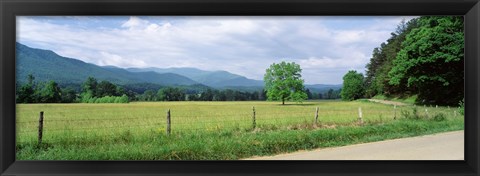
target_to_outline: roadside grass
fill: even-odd
[[[39,104],[17,105],[17,160],[233,160],[257,156],[271,155],[294,151],[353,144],[457,130],[463,129],[464,124],[463,115],[454,117],[448,108],[430,108],[428,116],[421,111],[417,112],[419,118],[402,117],[400,111],[413,112],[411,106],[396,110],[398,120],[393,120],[393,106],[366,102],[317,101],[298,105],[278,106],[278,102],[172,102],[113,104]],[[45,110],[44,140],[41,146],[37,146],[37,137],[38,113]],[[172,134],[168,137],[165,132],[166,109],[172,109]],[[363,108],[364,124],[357,123],[358,107]],[[252,130],[252,105],[256,110],[256,128]],[[318,105],[320,124],[313,124],[315,109]]]

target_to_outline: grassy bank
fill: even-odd
[[[464,123],[463,116],[453,116],[447,108],[429,108],[430,117],[418,112],[419,116],[407,115],[411,108],[397,109],[397,120],[393,120],[392,107],[376,103],[362,102],[309,102],[309,104],[297,104],[286,106],[280,106],[273,102],[199,102],[196,107],[185,102],[181,103],[136,103],[125,105],[105,105],[101,108],[84,104],[70,105],[20,105],[17,120],[17,160],[189,160],[231,160],[257,156],[270,155],[301,150],[345,145],[457,130],[463,129]],[[36,135],[34,131],[37,117],[36,112],[41,109],[45,111],[46,120],[44,141],[41,146],[37,146]],[[175,110],[172,114],[172,134],[167,136],[163,125],[165,121],[164,110],[169,107]],[[320,125],[313,125],[313,113],[316,106],[320,107]],[[256,129],[252,129],[251,113],[252,103],[257,111]],[[364,110],[364,125],[357,123],[359,105]],[[198,116],[187,113],[192,113],[193,108]],[[236,110],[241,111],[246,113],[232,113]],[[68,114],[76,115],[72,120]],[[101,121],[93,119],[107,119]]]

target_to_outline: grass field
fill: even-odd
[[[420,119],[407,119],[402,116],[405,112],[412,112],[412,106],[398,106],[395,113],[393,106],[363,101],[344,102],[340,101],[313,101],[300,104],[292,103],[283,106],[276,102],[257,102],[136,102],[125,104],[17,104],[17,160],[170,160],[174,159],[189,160],[220,160],[239,159],[254,156],[269,155],[303,149],[344,145],[447,131],[463,129],[463,116],[454,115],[455,108],[439,107],[427,107],[428,117],[424,107],[417,107]],[[38,119],[40,111],[44,111],[43,145],[37,146]],[[169,108],[171,112],[171,135],[166,136],[166,113]],[[319,106],[319,123],[314,126],[315,108]],[[359,106],[362,110],[363,124],[358,123]],[[253,130],[252,117],[255,106],[256,128]],[[433,117],[441,113],[446,119]],[[397,120],[393,120],[396,113]]]

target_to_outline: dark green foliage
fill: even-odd
[[[369,98],[374,96],[378,94],[382,94],[388,96],[394,95],[407,96],[412,93],[414,87],[410,88],[406,86],[400,85],[390,85],[389,82],[391,78],[388,73],[393,66],[393,62],[396,58],[398,53],[402,48],[401,44],[405,39],[406,35],[414,28],[418,27],[417,19],[415,18],[407,22],[403,21],[397,26],[397,30],[391,33],[391,37],[387,41],[386,43],[383,43],[378,47],[373,50],[372,58],[371,58],[369,63],[366,66],[366,80],[365,78],[366,89],[365,96]]]
[[[283,105],[286,100],[291,100],[295,101],[300,102],[307,99],[307,95],[304,91],[304,81],[301,77],[301,70],[300,65],[293,63],[288,63],[284,61],[278,64],[274,63],[266,70],[266,74],[264,75],[265,87],[267,94],[268,100],[281,100]]]
[[[163,101],[185,101],[185,97],[186,95],[183,89],[172,87],[166,87],[168,88],[163,88],[159,90],[158,90],[157,94],[158,100]]]
[[[162,86],[157,84],[149,83],[136,83],[134,84],[127,84],[123,85],[124,88],[128,90],[130,90],[136,93],[141,94],[145,92],[147,90],[157,90],[165,86]]]
[[[402,48],[398,53],[391,70],[388,75],[392,78],[389,82],[392,85],[402,85],[418,89],[418,97],[419,103],[431,104],[454,105],[458,103],[464,96],[464,46],[463,17],[459,16],[446,16],[442,17],[430,16],[426,16],[418,18],[419,27],[411,30],[402,44]]]
[[[100,81],[102,82],[98,83],[96,93],[95,95],[98,97],[111,96],[118,96],[118,91],[122,92],[124,90],[122,89],[118,89],[117,86],[107,81]]]
[[[61,92],[61,102],[64,103],[71,103],[75,102],[77,98],[77,94],[73,88],[69,87],[62,89]]]
[[[34,81],[35,79],[34,75],[29,75],[27,84],[21,85],[17,84],[16,101],[18,103],[70,103],[75,102],[77,98],[77,94],[75,90],[71,87],[61,89],[55,81],[42,82],[38,83]]]
[[[33,75],[29,74],[28,76],[28,80],[29,80],[27,84],[20,86],[20,87],[17,91],[16,102],[19,103],[32,103],[36,101],[36,99],[34,96],[35,91],[34,88],[34,79]],[[19,86],[17,83],[17,87]]]
[[[82,94],[87,94],[84,96],[95,97],[96,97],[97,93],[97,84],[98,84],[96,79],[92,77],[88,77],[86,81],[82,84]]]
[[[342,100],[349,100],[349,101],[361,98],[364,94],[364,79],[363,74],[359,73],[357,73],[357,71],[352,70],[343,76],[343,87],[341,91],[341,94]]]
[[[246,92],[228,89],[224,90],[206,89],[207,90],[189,92],[188,89],[181,87],[167,87],[159,89],[156,94],[154,90],[147,90],[142,94],[138,96],[138,100],[143,101],[243,101],[260,100],[264,100],[265,93],[256,91],[252,92]]]
[[[329,89],[328,91],[323,94],[320,93],[318,96],[319,96],[319,99],[340,99],[341,97],[341,93],[342,89],[332,90],[334,89]]]
[[[48,81],[50,82],[46,83],[44,87],[40,90],[39,94],[40,94],[38,103],[39,102],[42,103],[60,103],[61,101],[61,91],[57,83],[53,81]]]
[[[207,89],[205,92],[201,93],[200,98],[201,101],[212,101],[214,96],[214,91],[211,89]]]
[[[156,94],[154,90],[146,90],[140,97],[139,99],[142,101],[157,101],[158,99]]]
[[[118,87],[112,83],[107,81],[101,81],[99,84],[96,79],[92,77],[88,77],[86,81],[82,85],[82,91],[81,95],[80,102],[85,103],[128,103],[131,99],[126,94],[127,92],[122,87]],[[134,94],[130,96],[134,96]]]
[[[305,92],[307,95],[307,99],[312,99],[313,97],[313,96],[309,89],[306,89]]]
[[[463,17],[459,16],[423,16],[398,25],[397,29],[388,40],[379,47],[374,49],[372,57],[370,61],[367,65],[366,80],[366,90],[365,97],[371,97],[380,94],[391,97],[409,97],[417,94],[417,104],[456,105],[464,96],[464,71],[463,62],[464,52]]]

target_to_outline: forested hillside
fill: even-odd
[[[463,17],[459,16],[456,17],[450,16],[441,17],[437,16],[424,16],[399,24],[395,32],[391,32],[391,37],[385,42],[373,50],[373,55],[366,67],[365,88],[365,97],[369,98],[378,95],[383,95],[393,97],[405,97],[417,95],[417,103],[422,104],[457,105],[464,97],[464,46]]]

